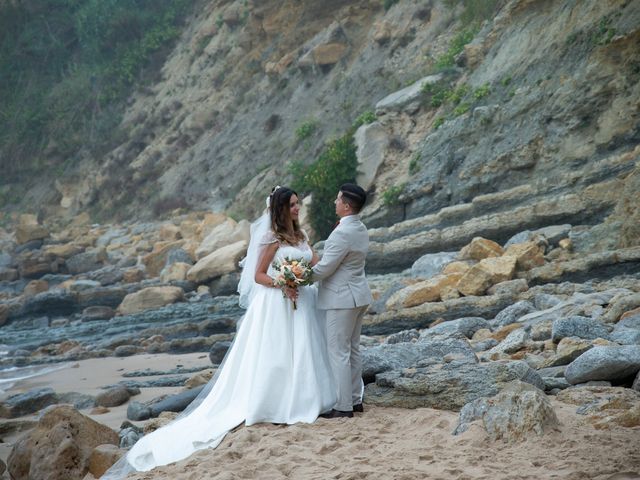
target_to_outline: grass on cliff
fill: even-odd
[[[78,158],[79,154],[98,156],[120,140],[117,126],[121,119],[124,102],[134,87],[150,77],[162,64],[164,55],[180,33],[180,23],[190,5],[187,0],[42,0],[0,3],[0,141],[0,184],[19,182],[35,174],[49,173],[58,176]]]

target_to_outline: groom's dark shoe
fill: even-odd
[[[332,409],[332,410],[326,413],[320,415],[320,417],[329,419],[334,418],[338,418],[345,417],[349,418],[354,416],[352,411],[342,411],[334,409]]]
[[[353,412],[362,413],[364,412],[363,405],[362,403],[358,403],[353,405]]]

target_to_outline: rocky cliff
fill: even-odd
[[[102,218],[147,218],[175,208],[226,210],[238,216],[251,217],[271,184],[290,181],[288,164],[292,161],[312,162],[328,139],[343,134],[361,113],[375,110],[377,121],[358,133],[362,180],[370,188],[373,200],[365,214],[371,227],[395,227],[374,232],[374,240],[385,242],[427,230],[432,231],[471,221],[479,223],[450,247],[460,246],[476,233],[503,238],[522,229],[566,222],[586,224],[595,244],[631,245],[637,240],[637,179],[638,109],[640,65],[640,7],[633,1],[563,2],[520,0],[485,3],[483,12],[474,11],[475,2],[401,0],[397,2],[362,1],[290,2],[223,1],[198,4],[186,23],[178,43],[165,62],[158,80],[152,87],[139,89],[131,96],[121,127],[127,139],[103,157],[84,160],[76,171],[56,179],[42,179],[24,197],[23,209],[68,217],[88,209]]]

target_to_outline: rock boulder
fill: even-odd
[[[45,479],[50,480],[81,480],[89,470],[90,458],[95,447],[105,444],[117,444],[119,440],[116,432],[105,426],[81,414],[67,404],[50,408],[43,414],[34,430],[16,442],[8,458],[8,470],[13,480]]]

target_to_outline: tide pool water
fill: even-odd
[[[45,365],[40,365],[21,367],[11,367],[0,370],[0,397],[4,395],[7,391],[21,381],[27,379],[43,375],[55,371],[61,370],[69,367],[72,363],[63,363],[65,364]]]

